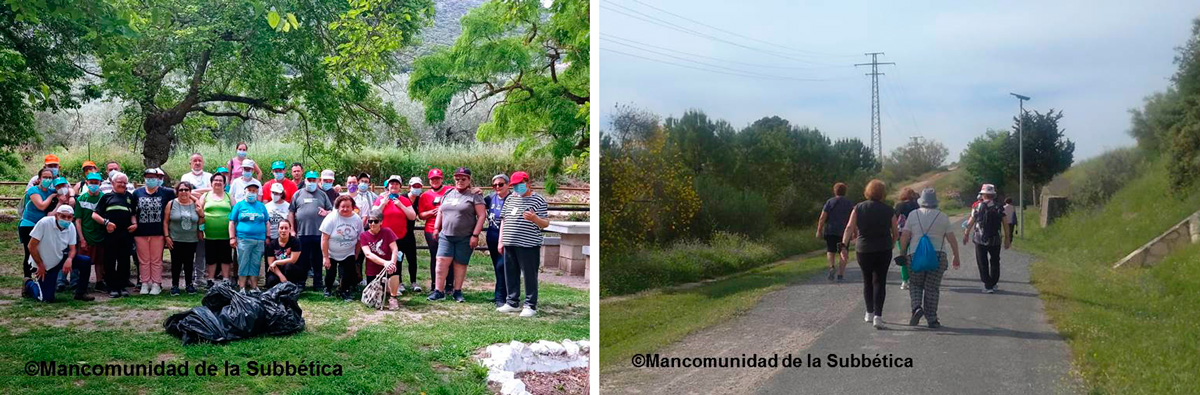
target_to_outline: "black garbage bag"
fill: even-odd
[[[191,344],[203,341],[220,344],[231,340],[229,333],[221,319],[208,308],[201,306],[188,311],[175,314],[169,317],[163,325],[169,334],[181,339],[183,344]]]
[[[293,283],[282,283],[259,295],[248,295],[235,292],[231,286],[223,282],[210,289],[202,301],[202,305],[191,310],[171,315],[164,323],[164,329],[171,335],[181,339],[184,345],[203,341],[220,344],[235,340],[264,335],[284,335],[296,333],[304,330],[305,325],[301,310],[297,302],[301,289]]]
[[[265,326],[266,334],[274,336],[287,335],[303,331],[305,327],[305,322],[302,315],[302,311],[297,302],[301,288],[292,282],[279,284],[262,294],[260,298],[265,316]]]

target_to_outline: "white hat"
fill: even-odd
[[[242,161],[242,163],[241,167],[244,168],[252,168],[256,167],[256,165],[254,161],[250,159],[246,159]]]
[[[55,211],[57,213],[67,214],[74,215],[74,211],[72,207],[68,205],[63,205],[58,207]]]
[[[424,185],[420,177],[415,176],[411,178],[410,179],[408,183],[409,186],[416,184]]]
[[[335,180],[335,174],[333,170],[328,169],[321,171],[321,179]]]
[[[254,186],[260,188],[261,188],[261,183],[256,179],[252,179],[246,183],[245,188],[249,188],[250,186]]]
[[[989,194],[994,195],[996,194],[995,187],[993,184],[983,184],[979,194],[983,195],[984,194]]]
[[[271,192],[284,192],[284,188],[282,184],[280,183],[274,183],[270,189]]]
[[[401,176],[397,175],[392,175],[386,180],[385,184],[395,181],[398,183],[403,183],[403,179]]]

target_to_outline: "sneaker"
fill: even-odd
[[[139,294],[142,295],[148,295],[150,292],[150,287],[148,283],[142,283],[140,287],[140,291]]]
[[[120,292],[121,297],[129,297],[130,295],[130,294],[127,290],[123,289],[121,289]]]
[[[389,310],[399,310],[399,306],[398,299],[393,297],[394,298],[389,298],[388,307]]]
[[[352,297],[351,293],[346,293],[342,295],[342,298],[344,302],[353,302],[356,300]]]
[[[998,284],[992,287],[993,292],[997,292],[999,291]]]
[[[186,288],[186,292],[189,294],[193,294],[197,292],[196,288],[192,285],[188,285]]]
[[[329,290],[325,290],[324,293],[324,297],[326,297],[327,298],[332,296],[332,294]]]
[[[983,292],[987,294],[993,294],[995,291],[993,289],[985,288]]]
[[[404,283],[398,283],[397,297],[403,294],[406,290],[406,289],[403,284]]]
[[[907,281],[902,281],[900,285],[900,289],[902,290],[906,290],[909,289],[909,285]]]
[[[920,319],[923,315],[923,310],[919,307],[914,309],[911,317],[909,323],[910,326],[914,326],[918,324]]]
[[[117,298],[121,297],[121,294],[119,292],[115,291],[110,291],[109,294],[110,298]]]
[[[877,329],[885,329],[884,323],[883,322],[881,318],[881,316],[874,316],[873,319],[873,326]]]
[[[830,268],[827,272],[827,279],[830,281],[834,281],[835,276],[835,272],[834,269]]]
[[[506,313],[512,313],[522,311],[522,309],[516,307],[506,303],[496,309],[497,312]]]
[[[525,306],[521,311],[519,315],[521,317],[532,317],[536,315],[536,310],[529,307],[530,306]]]
[[[84,294],[85,295],[75,295],[74,298],[75,300],[86,301],[93,301],[96,299],[92,296],[88,295]]]
[[[160,285],[156,283],[153,283],[151,287],[150,294],[153,295],[159,295],[162,291],[162,289]]]
[[[864,317],[864,321],[869,323],[872,321],[873,315],[871,312],[866,312]]]
[[[464,298],[461,290],[455,290],[453,293],[453,298],[456,302],[461,303],[462,303],[466,300]]]
[[[843,282],[844,278],[844,276],[842,275],[837,275],[836,278],[836,282]]]
[[[427,298],[427,300],[432,301],[436,301],[441,300],[445,298],[445,294],[444,293],[440,291],[434,290]]]
[[[423,291],[423,289],[418,285],[415,282],[411,283],[409,288],[411,288],[413,292],[418,293],[424,292]]]
[[[180,293],[180,291],[178,287],[177,286],[173,286],[170,291],[170,294],[173,296],[178,296]]]
[[[928,327],[932,329],[936,329],[941,327],[940,323],[938,321],[928,322]]]

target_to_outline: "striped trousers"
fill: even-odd
[[[947,256],[945,252],[938,252],[939,265],[938,270],[918,272],[914,271],[910,272],[909,289],[912,309],[915,311],[918,307],[922,309],[927,322],[937,322],[937,312],[940,293],[939,289],[944,273],[948,268]],[[911,263],[912,254],[909,257]]]

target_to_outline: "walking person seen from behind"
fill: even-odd
[[[912,211],[918,209],[918,196],[916,192],[908,187],[906,187],[901,190],[899,198],[900,202],[896,204],[895,209],[898,222],[898,228],[903,229],[905,228],[907,217]],[[901,279],[900,289],[904,290],[909,288],[910,272],[909,266],[905,265],[900,267]]]
[[[817,228],[817,237],[823,237],[826,243],[826,254],[828,261],[828,280],[833,281],[836,273],[836,281],[842,281],[849,258],[848,248],[842,242],[843,236],[852,211],[854,207],[854,203],[845,197],[848,188],[846,184],[838,182],[833,187],[834,196],[827,201],[822,209]],[[835,271],[835,259],[840,256],[840,261]]]
[[[908,262],[907,266],[913,266],[914,259],[936,259],[936,263],[931,269],[916,271],[922,267],[913,267],[910,274],[909,293],[911,301],[912,315],[908,325],[917,325],[921,317],[925,318],[930,329],[941,327],[937,314],[940,293],[939,289],[944,273],[947,269],[947,256],[944,246],[949,245],[952,251],[952,265],[957,270],[960,266],[960,254],[948,216],[939,210],[936,192],[933,188],[925,188],[917,200],[919,208],[909,212],[899,242],[901,259]],[[916,253],[926,237],[930,251],[920,254]],[[930,252],[935,255],[931,256],[922,255]]]
[[[856,238],[856,257],[863,273],[864,291],[864,298],[866,305],[865,321],[870,322],[878,329],[885,329],[881,316],[886,294],[886,276],[892,257],[893,244],[898,235],[897,222],[893,208],[884,203],[883,199],[886,194],[886,186],[881,180],[873,179],[866,186],[864,194],[868,200],[856,205],[850,216],[849,222],[844,233],[842,242],[846,244]]]
[[[976,258],[980,273],[980,278],[984,285],[983,293],[994,293],[1000,276],[1000,252],[1002,245],[1005,250],[1011,246],[1011,240],[1008,236],[1010,227],[1009,218],[1004,215],[1003,207],[995,199],[996,193],[994,184],[983,184],[980,193],[981,199],[972,210],[967,226],[968,231],[964,236],[962,241],[965,246],[970,238],[975,244]]]

